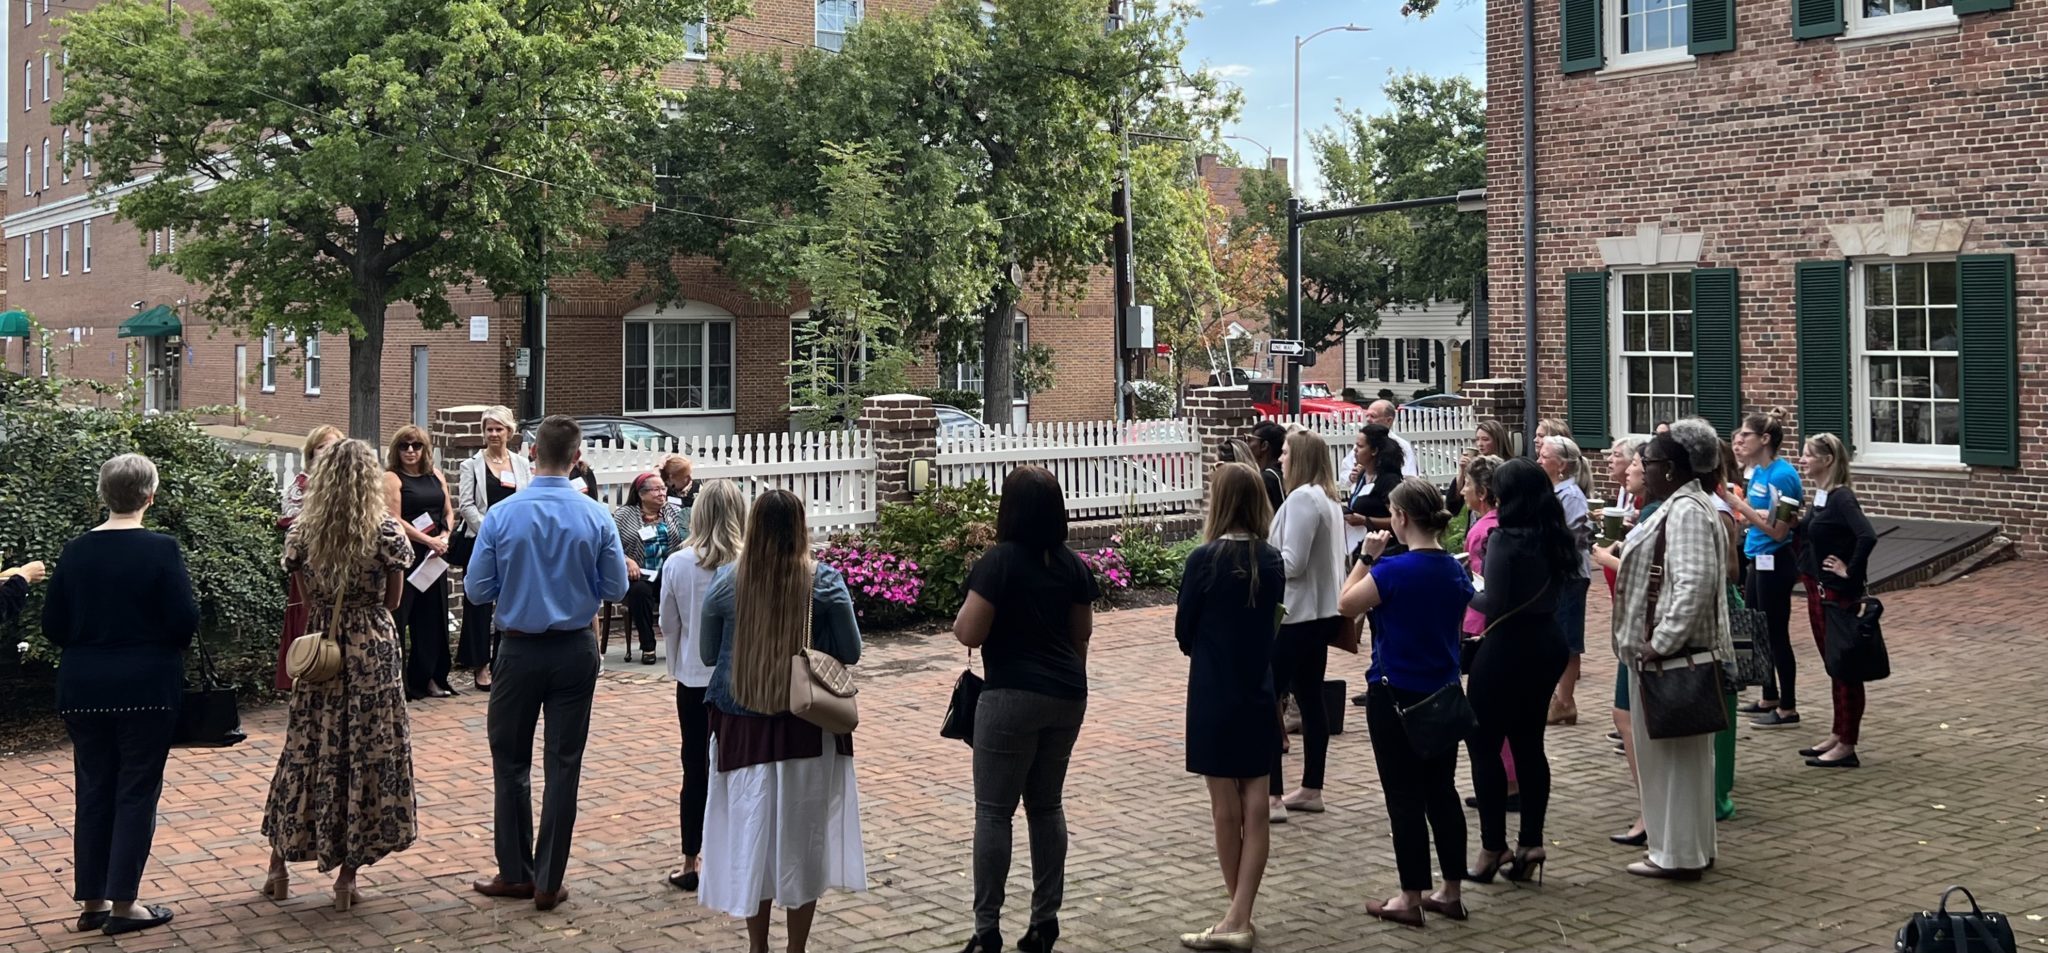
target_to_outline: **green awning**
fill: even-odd
[[[117,333],[119,338],[141,337],[145,338],[178,335],[182,334],[182,324],[175,312],[167,305],[158,305],[133,316],[122,323]]]
[[[17,309],[0,313],[0,339],[9,338],[30,338],[30,320],[24,311]]]

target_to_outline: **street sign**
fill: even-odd
[[[522,347],[517,350],[515,361],[515,376],[522,379],[527,378],[531,375],[531,349]]]
[[[1272,355],[1282,355],[1293,356],[1305,353],[1306,349],[1303,340],[1275,339],[1268,342],[1268,353]]]

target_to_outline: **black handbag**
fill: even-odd
[[[1639,693],[1636,702],[1643,714],[1646,731],[1650,739],[1674,739],[1716,733],[1729,728],[1723,667],[1711,651],[1697,650],[1680,657],[1637,663]],[[1644,625],[1646,646],[1657,623],[1666,552],[1666,531],[1661,524],[1657,532],[1647,588]]]
[[[2016,940],[2008,918],[1998,913],[1983,913],[1972,893],[1962,886],[1951,886],[1942,894],[1937,910],[1917,912],[1897,932],[1895,946],[1896,953],[2017,953]],[[1970,901],[1970,913],[1950,913],[1947,908],[1950,897],[1959,892]]]
[[[196,689],[187,687],[176,718],[171,747],[188,748],[216,748],[234,746],[247,738],[241,729],[237,696],[232,688],[221,685],[214,666],[212,656],[203,639],[198,639],[200,685]]]
[[[979,698],[984,686],[984,680],[972,671],[972,650],[969,650],[969,666],[956,680],[940,731],[941,738],[960,740],[972,747],[973,742],[975,714]]]
[[[452,567],[465,569],[473,554],[476,542],[476,537],[458,529],[450,539],[448,549],[443,558]]]
[[[1825,669],[1832,679],[1847,682],[1869,682],[1883,680],[1890,675],[1888,654],[1883,638],[1881,624],[1883,605],[1879,600],[1867,597],[1849,605],[1823,599],[1823,613],[1825,625],[1824,654]]]
[[[1458,746],[1478,728],[1478,719],[1461,685],[1453,682],[1413,705],[1404,707],[1396,701],[1394,707],[1406,736],[1415,753],[1426,761],[1455,755]]]

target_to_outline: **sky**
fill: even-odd
[[[1184,67],[1191,72],[1206,68],[1213,76],[1237,85],[1245,94],[1239,119],[1225,126],[1225,133],[1254,139],[1279,157],[1293,155],[1293,38],[1347,23],[1368,28],[1364,33],[1337,31],[1320,36],[1302,48],[1300,116],[1303,152],[1307,152],[1309,131],[1335,124],[1339,108],[1378,113],[1388,108],[1381,91],[1390,72],[1412,71],[1434,76],[1465,74],[1484,88],[1484,0],[1445,0],[1427,20],[1400,16],[1401,0],[1186,0],[1202,13],[1188,25]],[[1263,165],[1266,151],[1240,139],[1225,140],[1251,166]],[[1302,168],[1302,191],[1309,196],[1321,195],[1312,168]]]

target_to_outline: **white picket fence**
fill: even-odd
[[[877,459],[869,433],[856,430],[681,437],[665,450],[588,448],[583,453],[598,478],[600,496],[608,505],[623,505],[632,479],[655,468],[672,452],[691,457],[695,480],[727,480],[733,482],[749,502],[768,489],[784,489],[801,498],[814,538],[858,530],[874,522],[878,516]]]
[[[938,440],[937,480],[943,486],[962,486],[978,479],[986,482],[993,492],[1018,465],[1045,466],[1059,479],[1070,518],[1086,518],[1133,514],[1157,514],[1197,510],[1204,494],[1200,446],[1189,422],[1182,420],[1147,420],[1120,424],[1112,421],[1032,423],[1020,428],[1004,428],[986,432],[943,435]]]
[[[1397,412],[1393,430],[1413,446],[1421,474],[1437,484],[1448,483],[1456,475],[1464,449],[1472,445],[1476,421],[1470,407],[1445,407],[1441,408],[1405,408]],[[1306,414],[1297,416],[1277,415],[1266,418],[1284,426],[1298,424],[1324,438],[1332,454],[1336,472],[1341,480],[1351,469],[1355,440],[1363,424],[1356,418],[1343,420],[1323,415]]]

